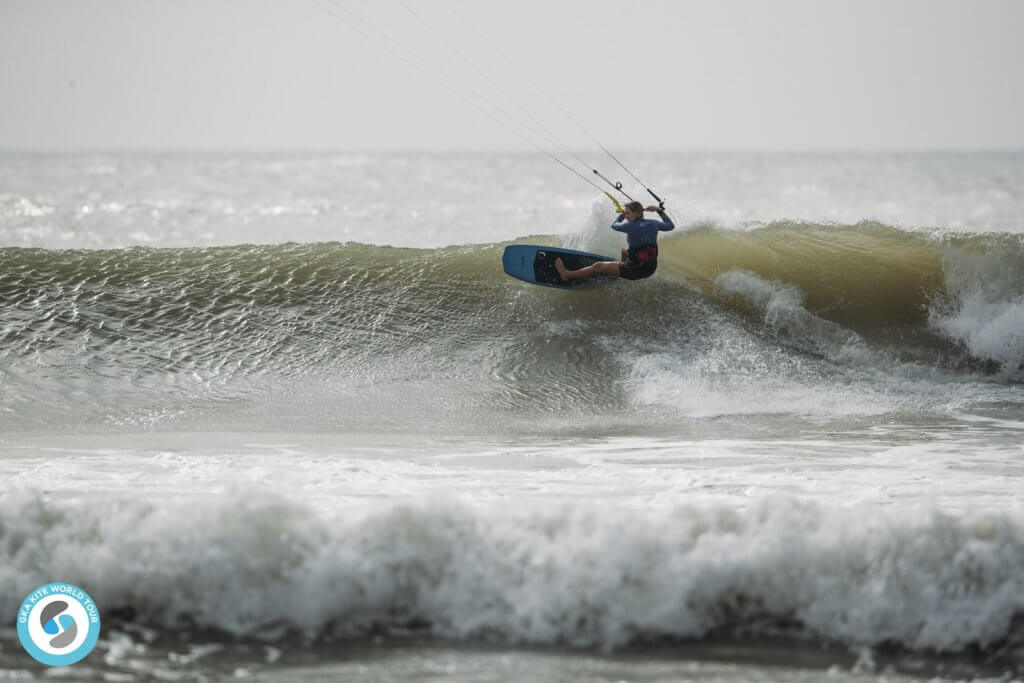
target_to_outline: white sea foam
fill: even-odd
[[[1001,244],[997,243],[983,251],[947,246],[943,263],[949,300],[935,303],[931,312],[931,322],[938,329],[950,337],[964,344],[973,356],[998,362],[1005,377],[1024,380],[1024,278],[1024,247],[1016,240]]]
[[[819,366],[813,358],[803,358],[773,344],[767,348],[762,337],[752,336],[737,326],[716,331],[714,344],[640,355],[630,354],[633,383],[640,401],[671,406],[688,416],[698,418],[724,415],[789,414],[824,416],[878,415],[898,407],[898,397],[871,382],[848,383],[825,379],[832,369]],[[879,362],[857,333],[813,314],[804,307],[802,293],[794,286],[764,279],[750,272],[735,270],[724,273],[715,279],[715,296],[736,297],[755,309],[770,337],[783,340],[788,346],[846,366]]]
[[[699,637],[717,629],[769,630],[794,622],[807,635],[854,645],[890,642],[907,648],[952,651],[995,644],[1012,636],[1013,620],[1024,612],[1024,515],[1020,509],[955,516],[930,508],[831,508],[790,498],[767,498],[742,511],[726,505],[678,503],[616,510],[600,503],[510,505],[451,499],[352,505],[331,516],[275,495],[237,489],[208,502],[114,499],[85,506],[50,501],[30,493],[7,495],[0,505],[0,609],[13,614],[21,595],[54,575],[87,588],[104,610],[130,606],[143,624],[163,628],[187,625],[273,639],[287,632],[357,636],[382,628],[419,624],[439,636],[612,647],[640,639]]]
[[[632,363],[636,399],[644,403],[669,406],[688,417],[701,418],[735,415],[796,415],[828,417],[881,415],[899,406],[895,398],[866,385],[855,387],[822,383],[812,368],[805,366],[798,360],[779,353],[771,363],[760,353],[740,341],[729,339],[698,357],[682,359],[668,352],[642,356]]]

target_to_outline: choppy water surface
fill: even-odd
[[[613,254],[621,247],[609,208],[534,159],[496,156],[114,157],[4,157],[0,162],[0,477],[0,609],[12,613],[30,588],[56,578],[85,586],[107,614],[110,635],[81,676],[247,676],[317,681],[365,670],[390,681],[430,676],[485,681],[488,666],[526,680],[548,670],[568,680],[790,680],[804,676],[867,677],[997,675],[1023,665],[1024,515],[1020,495],[1024,453],[1024,158],[1015,155],[815,156],[668,155],[644,160],[653,184],[673,198],[679,230],[662,238],[659,272],[652,280],[567,292],[525,285],[501,274],[500,253],[511,242],[558,244]],[[0,661],[6,673],[37,671],[6,634]]]

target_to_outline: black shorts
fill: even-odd
[[[647,278],[655,273],[657,266],[657,259],[651,259],[640,263],[628,258],[620,262],[620,277],[630,280],[637,280]]]

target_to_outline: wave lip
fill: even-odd
[[[86,508],[49,502],[28,492],[5,497],[0,520],[5,603],[38,583],[40,566],[88,588],[106,611],[129,612],[146,625],[165,629],[198,628],[273,640],[291,636],[356,638],[384,631],[416,628],[439,637],[608,648],[666,639],[693,639],[730,631],[773,634],[781,629],[852,646],[888,644],[915,651],[961,652],[994,647],[1020,638],[1020,619],[1024,613],[1024,519],[1019,510],[951,516],[936,510],[831,509],[789,498],[768,498],[745,510],[713,503],[613,510],[597,504],[545,505],[522,509],[433,500],[410,503],[382,502],[327,516],[274,495],[234,492],[219,501],[162,503],[122,500]]]

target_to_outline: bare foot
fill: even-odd
[[[555,265],[562,280],[568,282],[572,279],[567,275],[569,271],[564,264],[561,258],[556,258]]]

